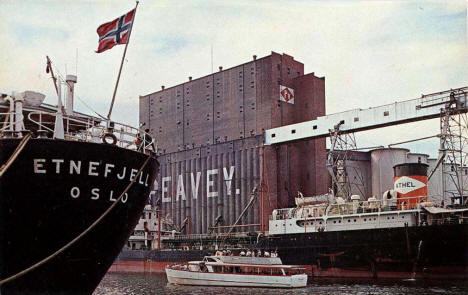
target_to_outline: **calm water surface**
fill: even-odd
[[[468,295],[468,282],[464,281],[411,281],[395,280],[389,281],[385,280],[381,281],[351,280],[328,280],[314,281],[310,282],[306,288],[296,289],[285,289],[244,288],[205,287],[187,286],[177,286],[168,284],[165,275],[151,275],[107,274],[96,290],[93,295],[141,295],[158,294],[225,294],[229,295],[234,294],[253,294],[257,295],[266,294],[278,295],[289,294],[337,295],[400,295],[453,294]]]

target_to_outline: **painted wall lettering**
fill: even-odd
[[[181,196],[182,200],[186,200],[184,185],[183,180],[183,176],[181,175],[179,175],[177,185],[177,191],[176,200],[178,201]]]
[[[214,185],[214,180],[211,179],[211,176],[214,175],[218,174],[218,169],[210,169],[212,170],[207,170],[207,198],[213,197],[217,197],[218,196],[218,192],[216,191],[211,191],[211,189]]]
[[[171,201],[171,197],[166,197],[166,195],[168,191],[168,182],[170,182],[172,178],[172,177],[168,176],[170,177],[163,177],[161,183],[162,203],[163,202],[169,202]]]
[[[198,195],[198,190],[200,182],[201,172],[196,172],[196,180],[194,179],[194,175],[195,174],[191,173],[191,179],[192,197],[193,199],[197,199]]]
[[[224,179],[226,184],[227,194],[229,197],[231,194],[231,190],[232,180],[234,173],[234,166],[231,166],[230,169],[229,174],[228,172],[226,168],[227,167],[223,167],[223,171]]]

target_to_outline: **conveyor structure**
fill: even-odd
[[[451,199],[452,204],[466,204],[468,200],[468,178],[462,176],[464,168],[468,166],[468,119],[466,115],[468,111],[467,101],[468,87],[463,87],[425,95],[418,98],[366,109],[356,109],[319,117],[313,120],[266,130],[265,135],[265,145],[272,145],[324,137],[330,137],[330,147],[327,157],[327,168],[331,176],[334,189],[339,197],[350,198],[351,185],[363,185],[359,183],[353,183],[348,179],[347,150],[353,150],[357,148],[353,133],[366,130],[436,118],[440,118],[441,124],[439,157],[436,167],[430,172],[429,179],[435,171],[441,165],[443,176],[442,180],[443,194],[443,200]],[[447,185],[447,181],[453,182],[452,186]],[[447,170],[447,164],[452,168]]]
[[[270,129],[265,131],[265,145],[272,145],[295,141],[329,136],[331,131],[338,125],[341,133],[346,133],[355,132],[430,119],[441,117],[441,112],[447,108],[451,108],[463,113],[468,112],[467,101],[468,87],[463,87],[425,95],[420,98],[402,101],[366,109],[355,109],[319,117],[317,119]]]

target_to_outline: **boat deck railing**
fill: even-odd
[[[149,151],[157,152],[157,146],[153,137],[149,134],[140,129],[121,123],[105,120],[95,117],[83,115],[82,116],[76,115],[71,116],[55,112],[36,110],[26,110],[25,115],[19,115],[14,112],[8,112],[0,113],[0,118],[3,118],[0,127],[0,137],[21,137],[28,132],[32,132],[34,137],[41,138],[50,138],[54,136],[56,122],[57,116],[62,116],[64,140],[75,141],[99,143],[104,143],[116,145],[122,148],[144,152]]]
[[[179,235],[175,235],[169,238],[169,239],[174,240],[199,240],[212,239],[216,239],[216,238],[220,240],[226,238],[226,239],[233,238],[239,238],[248,237],[250,233],[244,232],[240,232],[238,233],[226,233],[206,234],[197,234]]]
[[[359,214],[373,213],[393,211],[412,210],[419,208],[423,203],[427,201],[427,197],[425,196],[406,197],[384,201],[375,199],[376,200],[356,201],[330,204],[326,203],[313,205],[309,205],[290,208],[276,209],[274,213],[269,216],[270,220],[282,220],[294,218],[302,218],[306,219],[315,218],[333,217],[346,215]]]
[[[449,225],[464,224],[468,224],[468,215],[467,217],[461,216],[450,216],[452,217],[434,218],[430,219],[432,220],[427,221],[423,221],[422,220],[421,225]]]

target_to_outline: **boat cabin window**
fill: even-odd
[[[293,275],[300,274],[304,273],[304,269],[300,268],[288,268],[290,269],[286,269],[286,275]]]
[[[199,265],[194,264],[190,264],[189,266],[189,270],[192,271],[199,271],[201,270]]]

